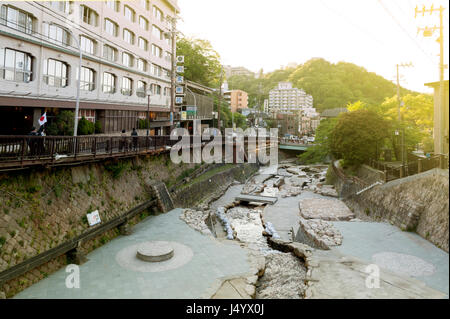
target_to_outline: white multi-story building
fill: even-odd
[[[269,97],[268,108],[269,112],[273,113],[288,114],[297,114],[304,110],[310,113],[313,109],[313,99],[311,95],[306,94],[304,90],[292,87],[292,82],[280,82],[277,87],[269,92]]]
[[[101,121],[104,133],[115,132],[124,129],[128,130],[137,125],[138,120],[147,118],[148,93],[152,92],[150,96],[150,115],[152,132],[156,134],[166,134],[170,125],[171,82],[172,32],[174,19],[179,11],[176,0],[138,0],[130,1],[0,1],[0,117],[9,119],[0,123],[0,134],[22,134],[37,124],[37,120],[45,111],[50,119],[63,109],[74,110],[77,90],[77,72],[79,65],[79,44],[83,53],[81,72],[80,115],[92,121]]]

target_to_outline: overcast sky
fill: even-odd
[[[300,64],[314,57],[321,57],[333,63],[341,61],[352,62],[382,76],[391,81],[395,80],[397,63],[412,62],[414,66],[410,68],[401,68],[402,86],[416,91],[432,92],[422,84],[439,80],[439,44],[436,40],[439,34],[437,30],[432,38],[424,38],[421,33],[417,35],[417,27],[430,26],[439,26],[439,11],[433,14],[427,13],[414,18],[414,7],[419,4],[420,10],[425,3],[427,9],[433,4],[437,7],[442,4],[446,9],[444,14],[445,64],[448,64],[448,6],[445,1],[392,0],[220,0],[178,0],[182,19],[178,26],[185,35],[209,40],[221,57],[222,63],[234,66],[243,66],[256,72],[263,67],[265,74],[293,62]],[[444,77],[448,80],[448,69]]]

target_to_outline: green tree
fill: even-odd
[[[413,150],[418,146],[425,148],[429,151],[431,146],[430,139],[432,139],[434,105],[432,96],[423,94],[407,94],[402,98],[403,106],[400,107],[401,121],[398,120],[399,101],[396,95],[385,99],[384,102],[377,106],[367,104],[360,101],[346,106],[349,111],[362,110],[369,110],[377,113],[390,122],[391,131],[388,142],[385,146],[393,149],[398,161],[401,157],[401,149],[402,139],[401,134],[405,134],[404,140],[407,151]],[[400,134],[395,134],[396,130]]]
[[[186,79],[192,81],[211,87],[219,87],[221,69],[220,56],[213,48],[210,42],[206,40],[187,38],[180,38],[177,42],[177,55],[183,55],[185,58],[184,67],[185,65],[185,73],[184,75]]]
[[[83,116],[79,121],[78,124],[78,135],[89,135],[94,134],[95,130],[95,124],[88,120]]]
[[[73,135],[74,125],[74,112],[66,110],[60,112],[52,119],[51,123],[46,126],[46,134],[48,135],[69,136]]]
[[[360,165],[368,160],[377,158],[381,148],[391,129],[389,122],[375,112],[366,110],[356,110],[356,111],[340,114],[336,124],[330,134],[330,140],[329,144],[331,152],[334,157],[344,159],[345,165]]]
[[[330,144],[331,140],[330,136],[335,127],[337,123],[337,118],[331,118],[322,120],[316,130],[315,145],[311,147],[304,153],[298,156],[298,157],[302,163],[309,164],[323,162],[331,155],[331,149]]]

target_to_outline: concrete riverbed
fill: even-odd
[[[352,213],[339,199],[333,187],[325,184],[326,166],[303,166],[287,163],[272,167],[264,167],[244,184],[233,183],[221,197],[205,206],[173,210],[168,213],[150,217],[134,227],[131,236],[120,236],[88,255],[88,262],[80,266],[80,288],[66,288],[67,273],[64,268],[18,294],[15,298],[260,298],[448,298],[449,261],[448,254],[414,233],[408,233],[388,224],[375,222],[363,222],[355,218]],[[176,260],[166,261],[156,266],[147,266],[139,263],[131,251],[139,244],[147,241],[166,241],[174,244]],[[278,197],[274,205],[253,203],[242,204],[235,201],[235,197],[242,194]],[[298,245],[308,252],[308,258],[298,258],[297,254],[276,249],[267,241],[270,237],[282,246]],[[379,268],[379,288],[368,286],[367,279],[374,264]],[[311,246],[302,246],[298,242]]]

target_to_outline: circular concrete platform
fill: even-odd
[[[150,262],[144,261],[138,258],[136,253],[143,243],[131,245],[120,250],[115,257],[116,262],[123,268],[139,272],[160,272],[175,269],[181,267],[191,261],[194,254],[191,248],[185,245],[175,242],[168,242],[173,249],[173,257],[167,260],[158,262]]]
[[[174,255],[174,250],[170,243],[163,241],[155,241],[151,242],[147,242],[143,243],[138,247],[136,255],[138,259],[148,262],[160,262],[165,261],[171,259]]]

